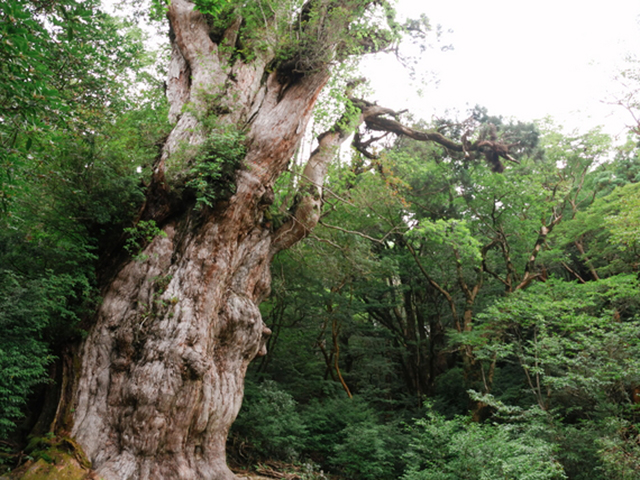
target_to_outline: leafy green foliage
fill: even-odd
[[[325,217],[307,241],[275,259],[272,298],[263,305],[263,316],[274,332],[269,344],[269,354],[250,370],[252,377],[273,379],[293,394],[307,431],[300,454],[348,478],[447,478],[538,478],[607,479],[632,478],[637,472],[637,399],[639,345],[635,183],[626,184],[626,168],[634,159],[622,155],[611,161],[609,138],[596,131],[582,136],[561,136],[548,124],[536,126],[505,122],[478,109],[474,122],[495,124],[498,137],[521,142],[519,165],[510,165],[502,175],[491,174],[485,166],[438,147],[402,139],[373,161],[358,155],[331,167],[325,190]],[[444,122],[440,128],[454,136],[464,134],[464,126]],[[427,398],[433,406],[425,419],[419,405]],[[279,201],[287,206],[287,189],[275,188]],[[397,427],[402,421],[413,426],[406,433]],[[525,275],[535,275],[534,282],[520,284]],[[589,274],[590,265],[600,273],[596,278]],[[346,398],[343,379],[354,399]],[[457,326],[455,318],[469,326],[466,330]],[[294,183],[295,170],[284,184]],[[405,457],[407,442],[413,446]]]
[[[544,429],[542,425],[534,423],[521,425],[503,424],[474,423],[463,417],[458,417],[448,420],[430,410],[426,418],[418,419],[411,428],[411,441],[409,450],[404,457],[408,465],[406,473],[402,476],[402,480],[439,480],[482,479],[491,480],[500,478],[542,480],[561,479],[567,478],[562,467],[555,457],[553,444],[544,438]]]
[[[640,184],[629,184],[612,193],[610,197],[618,201],[617,207],[619,208],[618,212],[613,212],[605,218],[605,223],[611,233],[611,243],[616,243],[619,249],[623,251],[632,251],[636,253],[636,258],[640,243]]]
[[[0,71],[5,79],[0,84],[0,217],[0,292],[2,335],[0,342],[0,391],[0,437],[6,438],[22,419],[28,398],[35,388],[42,390],[49,387],[49,365],[58,359],[65,345],[80,338],[79,321],[91,315],[98,301],[95,264],[132,219],[143,200],[144,176],[157,154],[159,141],[167,134],[166,103],[152,75],[143,69],[155,61],[153,56],[143,51],[141,31],[126,22],[103,14],[96,1],[65,0],[51,3],[11,0],[0,4]],[[36,418],[27,418],[24,428],[29,429]]]
[[[424,245],[423,248],[427,248],[435,252],[448,251],[455,250],[459,255],[467,264],[479,264],[482,260],[480,250],[481,246],[479,241],[473,237],[470,230],[467,225],[465,220],[449,220],[439,219],[434,222],[425,219],[418,223],[407,236],[407,238],[417,238],[424,239],[430,243]]]
[[[6,213],[9,201],[17,195],[24,173],[22,169],[31,167],[33,159],[57,140],[57,132],[73,131],[81,135],[110,119],[105,114],[121,107],[125,85],[120,81],[141,65],[141,43],[130,36],[125,42],[120,32],[124,25],[102,13],[96,0],[78,3],[74,0],[67,0],[48,6],[24,0],[12,0],[3,3],[0,9],[0,44],[1,72],[4,79],[0,87],[0,119],[0,196]]]
[[[394,438],[398,431],[391,426],[381,425],[373,420],[348,425],[343,432],[344,440],[335,446],[335,453],[331,458],[331,463],[341,470],[347,478],[367,480],[398,478],[394,466],[397,461],[398,448],[391,448]]]
[[[637,443],[628,436],[637,430],[634,424],[636,412],[631,395],[634,388],[640,383],[638,359],[640,352],[640,329],[637,279],[630,275],[617,275],[604,280],[580,285],[572,282],[548,281],[497,302],[478,317],[479,324],[474,332],[467,335],[476,346],[476,355],[479,360],[517,365],[522,372],[520,404],[526,408],[534,404],[548,412],[555,424],[547,429],[554,433],[560,448],[558,458],[571,478],[630,478],[637,473]]]
[[[230,450],[240,456],[256,461],[273,460],[297,461],[311,458],[323,468],[339,472],[347,478],[358,479],[392,479],[397,477],[401,467],[400,456],[405,439],[398,423],[388,424],[380,421],[379,415],[360,397],[349,398],[343,397],[330,398],[323,401],[314,400],[305,406],[299,405],[292,396],[279,388],[274,381],[266,381],[257,386],[249,380],[242,410],[233,426],[229,443]]]
[[[636,316],[638,312],[638,284],[634,276],[619,275],[602,281],[578,285],[567,282],[547,281],[496,303],[479,316],[483,323],[470,335],[479,343],[490,342],[478,350],[478,358],[496,358],[517,362],[525,374],[528,386],[541,408],[548,409],[564,404],[567,398],[579,398],[581,402],[571,401],[571,415],[582,415],[595,404],[618,403],[623,399],[617,397],[640,382],[638,359],[640,352],[640,325]]]
[[[230,2],[230,0],[196,0],[195,5],[197,10],[204,14],[213,15],[211,16],[217,17],[225,8]]]
[[[141,221],[137,223],[135,227],[126,228],[122,231],[129,236],[124,246],[125,250],[132,255],[137,256],[145,245],[151,242],[157,235],[166,237],[166,233],[157,227],[156,223],[153,219],[148,221]]]
[[[53,360],[48,343],[47,338],[59,336],[59,332],[51,333],[62,326],[71,330],[79,320],[76,313],[70,304],[69,293],[78,288],[78,279],[66,274],[29,279],[9,270],[1,270],[0,275],[0,328],[2,332],[0,339],[0,438],[6,438],[22,415],[27,396],[34,386],[46,381],[47,375],[47,367]]]
[[[201,151],[194,160],[194,164],[189,173],[193,178],[187,181],[186,187],[194,190],[196,197],[196,208],[200,209],[205,206],[212,207],[216,201],[227,198],[235,192],[235,172],[239,167],[246,154],[246,149],[244,143],[244,135],[237,130],[219,131],[215,130],[210,133],[205,142],[201,147]]]
[[[252,448],[256,451],[253,455],[259,458],[268,458],[289,461],[298,459],[307,431],[306,427],[296,409],[296,403],[292,396],[279,388],[275,382],[268,381],[258,385],[248,383],[245,390],[245,402],[241,413],[233,426],[232,437],[240,437],[249,441]]]
[[[609,435],[597,439],[596,444],[599,456],[602,462],[602,468],[605,478],[610,478],[618,480],[631,480],[637,477],[640,473],[640,444],[638,441],[638,435],[640,435],[637,424],[618,418],[609,418],[605,420],[605,431],[609,430]]]
[[[365,401],[358,397],[350,400],[343,395],[336,395],[331,398],[319,400],[315,399],[306,406],[304,413],[304,417],[309,427],[309,432],[306,448],[324,463],[328,464],[335,451],[335,447],[345,441],[347,431],[345,429],[351,425],[358,425],[375,420],[375,412],[371,410]]]
[[[360,479],[388,479],[397,478],[402,467],[400,456],[406,441],[399,423],[395,421],[390,422],[383,420],[381,414],[364,397],[356,396],[350,399],[345,396],[337,396],[320,401],[314,400],[303,409],[303,417],[308,427],[305,453],[318,461],[327,468],[340,473],[347,478]]]

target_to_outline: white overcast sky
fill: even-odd
[[[444,115],[447,109],[457,109],[462,117],[468,108],[477,104],[487,107],[490,113],[525,121],[540,119],[549,115],[569,130],[577,128],[584,131],[602,124],[610,134],[619,134],[632,119],[623,109],[604,104],[619,87],[613,79],[624,66],[624,59],[630,55],[640,55],[640,0],[529,0],[442,0],[436,1],[398,0],[397,8],[401,15],[413,17],[425,12],[433,26],[440,24],[443,29],[441,44],[454,46],[452,50],[442,52],[437,47],[427,52],[421,65],[421,70],[434,72],[438,81],[422,85],[402,78],[402,69],[393,58],[370,60],[363,71],[371,78],[375,101],[395,109],[407,108],[424,119]],[[418,89],[423,89],[423,96],[418,95]]]

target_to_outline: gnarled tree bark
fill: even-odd
[[[258,305],[270,290],[269,265],[273,254],[303,237],[306,230],[289,233],[285,242],[283,232],[272,232],[263,221],[263,213],[274,200],[272,185],[294,154],[318,96],[330,75],[326,64],[292,78],[277,69],[267,70],[274,53],[267,51],[247,62],[238,59],[231,64],[211,37],[208,21],[186,0],[172,0],[168,14],[171,23],[172,57],[169,69],[168,96],[171,103],[170,116],[176,122],[155,168],[143,219],[154,219],[165,234],[157,236],[138,257],[127,262],[104,289],[104,298],[81,352],[82,365],[72,405],[73,428],[71,432],[92,462],[97,474],[108,480],[141,479],[234,479],[226,464],[225,445],[228,430],[240,409],[246,365],[256,356],[265,353],[264,338],[270,333],[261,318]],[[194,211],[192,203],[174,200],[173,186],[185,181],[185,163],[207,136],[200,117],[213,107],[211,101],[217,102],[218,124],[239,126],[246,131],[246,156],[236,174],[236,192],[210,210]],[[306,213],[297,213],[298,221],[313,228],[313,207]],[[241,20],[232,22],[222,41],[233,41]],[[322,185],[322,172],[313,184]]]

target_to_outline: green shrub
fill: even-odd
[[[334,448],[335,453],[330,459],[332,464],[345,474],[346,478],[361,480],[372,480],[393,479],[398,478],[394,471],[394,453],[389,444],[394,437],[393,427],[377,424],[372,419],[364,422],[346,426],[343,432],[344,440]]]
[[[305,453],[326,468],[330,465],[329,458],[334,455],[334,447],[343,443],[346,439],[347,433],[346,428],[351,425],[362,424],[376,417],[375,413],[360,397],[349,398],[341,396],[322,400],[314,399],[306,406],[302,413],[305,423],[308,427],[308,435],[305,442]]]
[[[604,422],[606,427],[610,430],[610,434],[600,438],[595,442],[598,448],[598,454],[603,464],[603,469],[607,479],[616,480],[637,480],[640,476],[640,426],[619,418],[609,418]]]
[[[539,427],[534,420],[523,425],[505,424],[479,424],[459,416],[450,420],[430,411],[426,418],[418,419],[410,430],[411,438],[409,450],[404,457],[408,465],[402,480],[495,480],[502,479],[525,480],[553,480],[567,478],[562,467],[555,458],[553,444],[544,439]]]
[[[308,429],[308,435],[305,440],[305,455],[319,463],[323,468],[338,472],[345,478],[361,480],[378,479],[396,479],[402,470],[401,453],[405,443],[402,430],[397,420],[400,416],[396,415],[391,422],[383,422],[379,413],[359,395],[349,400],[346,396],[313,401],[303,410],[303,417]]]
[[[154,220],[147,221],[139,221],[134,227],[126,228],[123,231],[129,236],[124,246],[125,250],[135,258],[135,259],[144,260],[140,254],[141,250],[157,236],[166,237],[166,233],[159,228]]]
[[[244,136],[239,130],[215,130],[210,133],[202,146],[200,154],[196,157],[194,165],[190,171],[191,178],[185,185],[194,191],[196,196],[196,208],[200,209],[204,206],[212,207],[216,201],[226,198],[235,193],[235,172],[239,167],[246,154],[246,149],[244,143]]]
[[[0,354],[0,438],[6,438],[16,426],[15,422],[23,416],[22,409],[26,403],[26,398],[34,386],[47,380],[47,366],[52,360],[46,344],[42,339],[42,333],[49,323],[47,301],[49,286],[45,281],[26,281],[11,271],[3,270],[0,274]]]
[[[251,447],[254,459],[265,459],[291,461],[298,459],[307,430],[296,409],[297,405],[292,396],[279,388],[275,382],[267,381],[259,385],[246,384],[245,397],[242,409],[232,428],[232,437],[240,438]]]
[[[635,480],[640,478],[640,446],[638,442],[638,427],[620,416],[608,416],[603,418],[580,421],[573,424],[556,423],[556,435],[560,447],[558,456],[568,475],[573,480]]]

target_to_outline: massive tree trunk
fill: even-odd
[[[100,476],[108,480],[141,479],[234,479],[225,462],[225,443],[228,431],[239,410],[243,394],[243,381],[248,362],[264,352],[265,337],[270,334],[257,307],[270,290],[269,264],[274,254],[302,238],[315,223],[320,204],[319,190],[326,168],[317,161],[310,167],[307,194],[293,219],[274,232],[262,216],[274,199],[272,184],[286,167],[301,139],[316,99],[329,77],[329,69],[323,63],[304,73],[273,68],[273,53],[268,49],[246,62],[240,59],[230,63],[227,52],[211,39],[208,21],[187,0],[172,0],[169,10],[173,48],[168,85],[172,119],[177,122],[166,143],[154,171],[143,219],[154,219],[165,234],[157,235],[136,258],[126,262],[105,288],[102,303],[81,350],[81,369],[72,402],[72,433]],[[184,182],[195,152],[208,133],[202,118],[215,110],[217,125],[243,129],[246,133],[246,155],[235,175],[235,194],[211,207],[195,210],[192,202],[176,197],[175,186]],[[217,42],[233,47],[242,19],[233,22]]]

